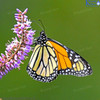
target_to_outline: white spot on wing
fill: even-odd
[[[75,58],[77,59],[74,59],[74,62],[76,62],[80,59]]]

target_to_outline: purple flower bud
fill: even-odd
[[[18,8],[16,9],[18,13],[22,13],[21,10],[19,10]]]
[[[19,65],[21,62],[20,58],[17,62]]]
[[[26,45],[26,49],[30,49],[32,48],[28,45]]]
[[[14,68],[14,66],[15,65],[11,64],[11,67]]]
[[[5,68],[9,71],[10,71],[10,68],[8,67]]]
[[[31,30],[33,29],[29,30],[29,34],[30,34],[34,35],[36,31],[35,30],[33,31]]]
[[[18,24],[15,24],[14,27],[19,27],[18,26]],[[14,29],[16,28],[12,28]]]
[[[16,61],[14,64],[15,69],[16,68],[18,67],[18,63]]]
[[[14,57],[14,60],[18,60],[17,55],[17,53]]]
[[[0,61],[2,61],[1,55],[0,57]]]
[[[24,51],[27,52],[27,53],[31,51],[27,49],[27,50]]]
[[[15,16],[19,16],[21,14],[15,13]]]
[[[21,38],[22,36],[18,34],[17,33],[18,38]]]
[[[22,55],[22,51],[18,51],[17,55],[20,56]]]
[[[31,47],[29,45],[27,45],[24,51],[28,53],[29,51],[30,53]]]
[[[24,55],[21,55],[20,58],[20,60],[24,60]]]
[[[10,63],[8,61],[5,65],[6,67],[10,67]]]
[[[18,34],[18,31],[14,31],[16,30],[12,31],[17,34]]]
[[[6,62],[2,60],[1,62],[4,63]]]
[[[14,29],[15,32],[18,33],[19,29],[20,28],[18,28]]]
[[[6,56],[8,59],[8,53],[9,52],[5,51]]]
[[[8,72],[5,68],[5,72],[8,73]]]
[[[1,54],[1,55],[4,59],[5,55],[2,53]]]
[[[26,8],[22,14],[26,14],[28,10],[28,8]]]
[[[22,21],[18,18],[15,18],[15,20],[20,21]]]
[[[24,29],[25,28],[24,24],[21,24],[21,29]]]
[[[33,44],[33,40],[29,38],[28,37],[28,41],[24,42],[28,45],[32,45]]]
[[[24,31],[19,31],[18,34],[22,34],[23,32]]]
[[[28,56],[28,55],[25,51],[23,54],[24,56]]]
[[[27,19],[28,18],[25,14],[24,17],[25,18]]]
[[[13,63],[14,61],[11,59],[9,63]]]
[[[34,37],[30,34],[27,35],[28,40],[29,38],[33,38]]]
[[[5,71],[4,73],[3,71],[3,75],[6,75]]]
[[[15,16],[16,19],[19,19],[19,16]]]
[[[11,67],[8,69],[12,70],[14,68]]]
[[[0,80],[2,77],[2,75],[0,75]]]
[[[3,77],[3,72],[0,72],[0,73]]]

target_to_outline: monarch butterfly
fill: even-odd
[[[87,61],[78,54],[72,50],[58,42],[52,39],[48,38],[46,37],[48,36],[46,36],[44,31],[41,31],[39,36],[35,43],[35,47],[33,51],[33,53],[30,59],[29,63],[27,67],[27,71],[28,73],[33,79],[44,82],[50,82],[56,79],[58,75],[72,75],[80,77],[86,76],[92,74],[92,70],[90,65],[89,65]]]

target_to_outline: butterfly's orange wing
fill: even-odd
[[[66,49],[56,43],[52,42],[54,41],[49,41],[55,49],[56,57],[57,55],[58,65],[58,70],[70,68],[72,68],[72,65],[70,59],[68,57],[68,52],[67,54]]]
[[[90,66],[86,60],[84,59],[78,54],[72,50],[68,48],[60,43],[54,40],[50,39],[49,40],[49,41],[52,45],[55,51],[57,57],[58,65],[58,74],[69,75],[82,76],[86,76],[91,74],[92,72],[92,70]]]

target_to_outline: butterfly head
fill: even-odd
[[[40,44],[41,46],[45,45],[46,41],[47,43],[47,38],[44,31],[42,31],[41,30],[40,35],[37,40],[37,43],[35,44]]]
[[[45,31],[43,29],[40,33],[40,37],[42,35],[45,35]]]

